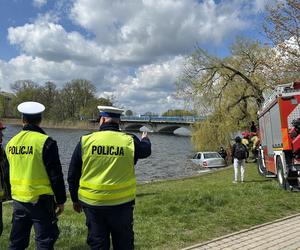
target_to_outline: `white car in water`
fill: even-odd
[[[197,152],[191,160],[195,164],[205,168],[212,168],[225,167],[226,165],[226,161],[222,158],[218,152]]]

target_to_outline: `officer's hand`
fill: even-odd
[[[74,211],[78,212],[76,213],[81,213],[82,211],[82,205],[78,202],[73,202],[73,207]]]
[[[57,204],[56,207],[56,211],[55,209],[56,216],[58,216],[62,214],[64,210],[64,204]]]
[[[143,139],[144,138],[148,138],[147,133],[147,131],[144,131],[142,134],[141,138]]]

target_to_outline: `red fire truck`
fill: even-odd
[[[291,190],[300,188],[300,104],[300,80],[292,83],[277,86],[277,87],[272,94],[263,105],[262,109],[258,112],[260,145],[258,151],[258,170],[261,175],[268,177],[277,177],[279,184],[282,188]]]

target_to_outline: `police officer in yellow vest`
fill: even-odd
[[[134,135],[121,132],[119,128],[120,116],[124,110],[107,106],[98,106],[100,113],[100,127],[99,131],[83,136],[74,151],[72,157],[69,168],[68,179],[69,189],[73,204],[74,210],[79,213],[84,210],[88,232],[87,243],[91,249],[110,249],[110,236],[112,240],[113,249],[134,249],[133,217],[133,211],[135,202],[136,188],[136,182],[134,166],[138,159],[149,157],[151,153],[151,144],[149,139],[147,133],[143,133],[141,141]]]
[[[2,131],[6,128],[2,122],[0,122],[0,237],[3,231],[2,209],[2,202],[9,199],[10,195],[10,189],[8,175],[8,166],[6,157],[4,149],[3,150],[2,143],[3,135]]]
[[[57,240],[59,233],[57,225],[57,216],[63,212],[66,199],[65,187],[61,165],[58,153],[58,148],[56,142],[51,138],[39,127],[45,107],[41,104],[36,102],[24,102],[17,107],[18,111],[22,113],[23,130],[11,139],[6,146],[6,153],[9,164],[9,173],[13,203],[13,217],[9,249],[21,250],[27,248],[29,243],[31,227],[34,226],[35,234],[36,249],[53,249],[55,241]]]

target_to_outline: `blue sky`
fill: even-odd
[[[228,48],[237,35],[244,35],[257,39],[264,40],[261,28],[266,5],[276,1],[264,0],[225,0],[221,1],[207,0],[133,0],[127,1],[89,0],[0,0],[0,90],[10,91],[10,84],[17,80],[30,79],[41,85],[47,81],[53,81],[58,87],[62,87],[66,82],[79,78],[90,80],[97,88],[97,96],[114,96],[119,106],[132,110],[137,114],[149,111],[160,113],[169,109],[182,108],[190,108],[176,94],[176,87],[174,83],[180,74],[186,58],[193,50],[196,44],[219,56],[227,56]]]

